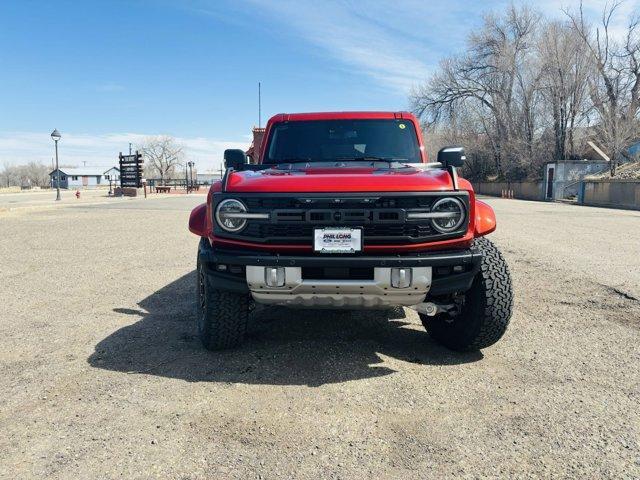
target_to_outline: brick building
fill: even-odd
[[[259,159],[260,150],[265,132],[265,128],[254,127],[252,131],[253,135],[253,139],[251,145],[246,153],[249,158],[249,163],[255,164],[258,163]]]

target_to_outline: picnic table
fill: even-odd
[[[157,193],[170,193],[172,187],[170,186],[156,186],[155,188]]]

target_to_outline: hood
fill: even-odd
[[[422,170],[413,168],[401,169],[348,168],[342,167],[331,168],[323,167],[311,168],[296,170],[285,170],[271,169],[259,171],[252,171],[232,172],[227,182],[227,191],[232,192],[360,192],[445,191],[453,189],[451,178],[448,172],[442,169],[430,169]]]

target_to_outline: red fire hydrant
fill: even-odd
[[[80,197],[80,192],[78,188],[75,193],[76,198],[79,199]]]

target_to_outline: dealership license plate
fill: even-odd
[[[320,228],[314,229],[314,251],[324,253],[350,253],[362,251],[362,229],[356,228],[328,227],[330,228]]]

